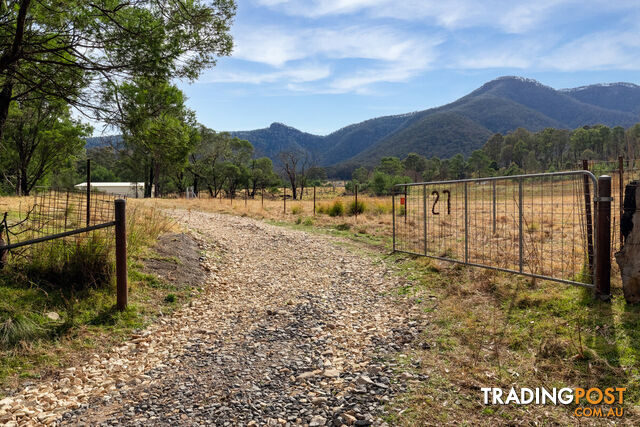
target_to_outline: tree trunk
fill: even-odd
[[[21,168],[20,175],[19,184],[21,188],[20,193],[21,191],[21,195],[25,196],[29,196],[30,190],[28,182],[28,180],[27,171],[25,167]]]
[[[157,162],[154,162],[154,171],[153,184],[155,185],[154,192],[154,197],[157,198],[160,196],[161,192],[160,193],[159,176],[160,178],[159,168]]]

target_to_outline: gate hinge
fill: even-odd
[[[611,202],[615,199],[612,197],[594,197],[594,202]]]

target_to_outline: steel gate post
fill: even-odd
[[[597,221],[596,226],[596,252],[595,275],[595,297],[603,301],[607,301],[611,300],[610,285],[611,259],[610,255],[611,219],[611,177],[606,175],[598,177],[598,196],[596,200]]]
[[[465,224],[464,223],[465,238],[465,253],[464,255],[465,263],[469,263],[468,262],[469,240],[468,235],[468,183],[464,181],[464,218]]]
[[[395,188],[392,188],[392,239],[393,251],[397,250],[396,249],[396,228],[395,223],[396,225],[395,204]]]
[[[586,228],[587,228],[587,245],[589,269],[589,273],[593,274],[594,251],[593,242],[593,225],[591,205],[591,199],[589,183],[589,179],[587,175],[583,175],[583,182],[585,202]],[[588,160],[583,160],[583,169],[587,171],[589,170]]]
[[[424,254],[427,255],[427,210],[426,197],[427,199],[426,192],[426,185],[424,185],[423,188],[423,226],[424,248]]]
[[[519,196],[518,194],[519,203],[518,201],[519,209],[519,272],[522,273],[523,271],[523,178],[519,178],[518,183],[518,190]]]
[[[493,199],[492,220],[492,229],[494,235],[496,232],[496,216],[497,210],[496,191],[496,180],[492,181]]]

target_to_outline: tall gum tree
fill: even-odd
[[[229,31],[237,7],[233,0],[0,0],[0,140],[3,134],[11,102],[24,98],[51,97],[61,99],[85,113],[105,121],[120,108],[117,95],[113,104],[103,104],[102,91],[114,91],[119,82],[142,76],[164,79],[177,78],[195,80],[203,69],[215,65],[217,57],[231,54],[232,40]]]

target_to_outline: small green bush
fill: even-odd
[[[324,204],[318,204],[316,207],[316,213],[319,214],[326,214],[328,210],[328,206]]]
[[[173,303],[175,302],[177,298],[175,294],[171,293],[170,293],[168,294],[167,294],[164,300],[168,303]]]
[[[302,213],[303,211],[303,209],[301,205],[293,205],[291,209],[291,213],[294,215],[298,215]]]
[[[347,209],[347,212],[349,216],[358,215],[363,214],[366,210],[366,206],[364,202],[362,201],[358,201],[357,204],[355,200],[351,202],[350,202]]]
[[[385,205],[386,204],[381,203],[377,203],[374,207],[373,209],[373,213],[376,215],[381,215],[385,214],[390,213],[390,208]]]
[[[302,222],[303,225],[306,226],[312,226],[314,222],[313,223],[313,218],[309,217],[306,217]]]
[[[343,216],[344,214],[344,207],[343,203],[339,200],[336,200],[329,208],[327,214],[332,217]]]
[[[350,230],[351,226],[351,224],[345,223],[341,223],[343,224],[338,224],[336,227],[337,230],[342,231],[346,231]]]
[[[296,221],[295,223],[299,225],[300,224],[302,223],[302,217],[297,217]]]
[[[44,287],[74,293],[111,286],[114,272],[112,240],[104,233],[96,232],[74,241],[56,240],[39,247],[34,247],[26,261],[15,266],[19,273],[23,274],[31,282]]]
[[[0,346],[4,348],[12,347],[20,342],[32,340],[41,334],[43,330],[36,322],[22,314],[6,313],[6,316],[0,316],[1,318],[5,318],[0,322]]]

